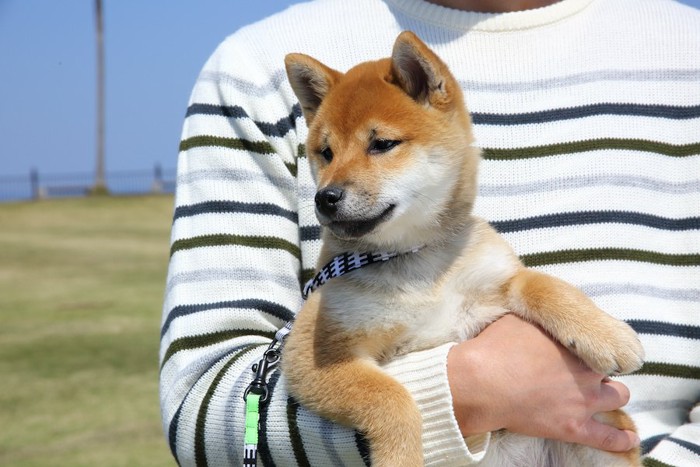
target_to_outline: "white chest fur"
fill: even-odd
[[[515,272],[520,262],[507,244],[487,225],[480,221],[471,231],[469,237],[450,248],[432,249],[428,248],[393,259],[386,263],[376,264],[331,281],[323,287],[323,311],[343,328],[350,332],[367,332],[402,328],[402,332],[396,344],[396,353],[402,353],[472,337],[506,311],[499,292],[501,287]]]

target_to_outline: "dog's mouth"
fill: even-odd
[[[342,219],[332,220],[324,225],[331,230],[337,236],[343,238],[359,238],[371,232],[380,224],[388,219],[396,207],[396,204],[391,204],[377,216],[371,218],[351,219]]]

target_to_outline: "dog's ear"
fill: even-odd
[[[396,82],[408,95],[421,104],[428,104],[435,107],[443,108],[453,102],[455,97],[461,96],[461,91],[456,81],[443,61],[412,32],[404,31],[397,38],[394,45],[391,59],[392,73]]]
[[[310,125],[322,101],[332,86],[342,74],[330,68],[311,57],[303,54],[292,53],[285,56],[285,67],[290,84],[300,103],[307,125]]]

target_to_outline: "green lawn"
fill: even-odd
[[[0,466],[145,466],[174,465],[161,430],[157,389],[159,326],[168,255],[173,200],[170,196],[102,197],[0,204]]]

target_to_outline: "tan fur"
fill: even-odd
[[[381,371],[373,360],[386,349],[378,346],[389,344],[396,339],[391,331],[348,335],[320,315],[320,294],[314,294],[308,300],[304,313],[300,313],[294,325],[294,337],[289,337],[284,350],[285,377],[295,396],[311,409],[338,422],[354,427],[364,433],[371,444],[374,459],[387,459],[388,465],[396,452],[410,453],[412,458],[422,458],[421,441],[421,421],[419,413],[410,395],[403,386]],[[396,423],[407,430],[395,430]],[[357,355],[360,348],[367,355]],[[394,424],[385,422],[394,419]]]
[[[285,61],[290,82],[300,101],[309,127],[307,153],[319,191],[331,186],[343,190],[343,196],[329,212],[316,211],[324,230],[320,264],[345,251],[407,250],[419,246],[421,250],[329,281],[310,297],[299,314],[285,346],[283,368],[290,392],[303,404],[323,416],[360,430],[371,444],[372,466],[423,466],[420,412],[404,387],[383,372],[377,364],[399,354],[473,337],[501,315],[511,312],[538,324],[595,370],[604,374],[627,373],[641,367],[643,350],[632,328],[600,311],[583,293],[556,278],[525,269],[509,246],[485,221],[470,215],[475,195],[479,151],[472,146],[471,122],[458,84],[442,61],[412,33],[406,31],[397,38],[391,58],[360,64],[343,75],[302,54],[290,54]],[[529,466],[553,461],[561,465],[639,465],[638,451],[616,455],[583,447],[498,432],[484,462],[487,466],[516,465],[524,455]],[[605,423],[633,430],[630,419],[621,411],[600,415]],[[399,143],[387,150],[376,151],[377,144],[391,140]]]

